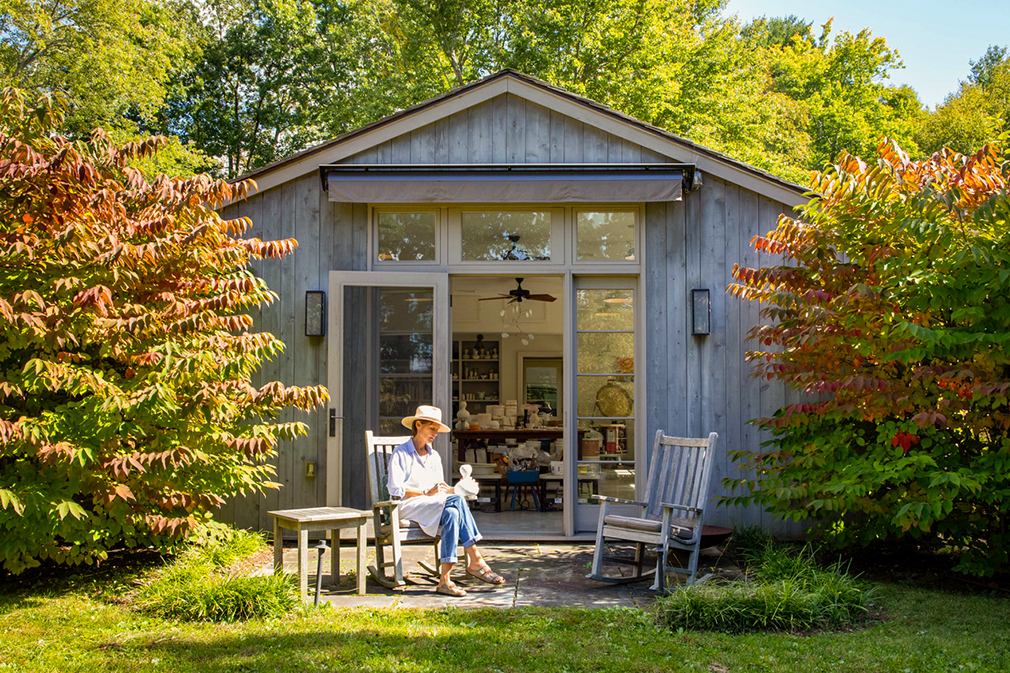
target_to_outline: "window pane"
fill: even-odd
[[[577,338],[577,371],[581,374],[610,374],[633,373],[634,369],[634,333],[604,333],[578,333]]]
[[[402,261],[435,260],[435,248],[436,222],[435,213],[379,213],[378,218],[378,259],[382,261]]]
[[[579,212],[577,218],[577,260],[582,261],[633,261],[635,257],[635,247],[636,237],[634,212]]]
[[[629,289],[619,290],[580,290],[576,293],[577,309],[577,329],[581,331],[596,330],[623,330],[632,331],[634,327],[634,291]]]
[[[380,295],[380,304],[379,327],[382,332],[432,332],[433,293],[429,290],[395,289],[382,289]]]
[[[577,376],[577,392],[578,396],[577,409],[578,417],[612,417],[625,418],[634,416],[633,383],[633,377],[629,375],[617,377],[593,376]]]
[[[635,499],[635,442],[633,421],[626,419],[603,419],[592,421],[592,426],[587,422],[580,422],[579,433],[577,477],[578,481],[578,504],[596,505],[600,503],[588,497],[592,493],[628,499]]]
[[[548,261],[551,257],[551,212],[473,212],[461,214],[462,260],[504,261]]]
[[[403,430],[396,427],[400,418],[410,414],[418,405],[432,403],[433,338],[432,327],[433,292],[429,289],[395,288],[380,288],[379,293],[379,354],[378,361],[379,397],[378,406],[380,430],[389,434],[403,434]]]

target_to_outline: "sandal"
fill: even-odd
[[[488,566],[483,566],[474,571],[469,568],[465,569],[467,574],[489,584],[502,586],[505,582],[505,579],[491,570]]]
[[[436,589],[436,593],[454,597],[465,597],[467,592],[454,584],[450,586],[449,584],[439,583]]]

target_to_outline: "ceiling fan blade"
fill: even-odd
[[[487,301],[494,300],[509,299],[513,298],[509,295],[497,295],[499,296],[487,297],[478,299],[478,301]]]
[[[551,302],[555,301],[557,298],[548,294],[530,294],[526,299],[538,301]]]

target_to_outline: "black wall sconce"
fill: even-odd
[[[325,336],[326,324],[326,293],[323,291],[306,291],[305,300],[305,335],[320,337]]]
[[[711,312],[710,295],[708,289],[691,289],[692,318],[692,335],[709,335],[711,330]]]

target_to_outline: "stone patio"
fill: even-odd
[[[649,588],[651,580],[627,584],[607,584],[587,579],[594,548],[593,543],[481,543],[481,549],[490,566],[508,581],[500,587],[483,583],[463,573],[463,564],[458,564],[452,578],[469,593],[464,597],[456,598],[435,593],[436,581],[424,573],[417,564],[418,560],[435,561],[431,544],[405,546],[403,564],[407,587],[401,590],[389,590],[368,578],[366,596],[355,593],[353,547],[343,546],[341,552],[341,586],[336,588],[329,587],[329,550],[323,556],[323,589],[320,599],[335,607],[404,608],[435,609],[446,607],[467,608],[494,607],[503,609],[532,606],[548,607],[559,606],[592,608],[621,606],[647,608],[656,596]],[[698,575],[713,571],[720,576],[732,577],[738,572],[718,547],[704,550]],[[310,548],[309,569],[309,602],[314,596],[317,551]],[[297,572],[297,555],[295,547],[284,548],[284,565],[287,572]],[[630,572],[631,567],[611,563],[606,572]],[[374,548],[370,545],[368,552],[368,565],[374,564]]]

